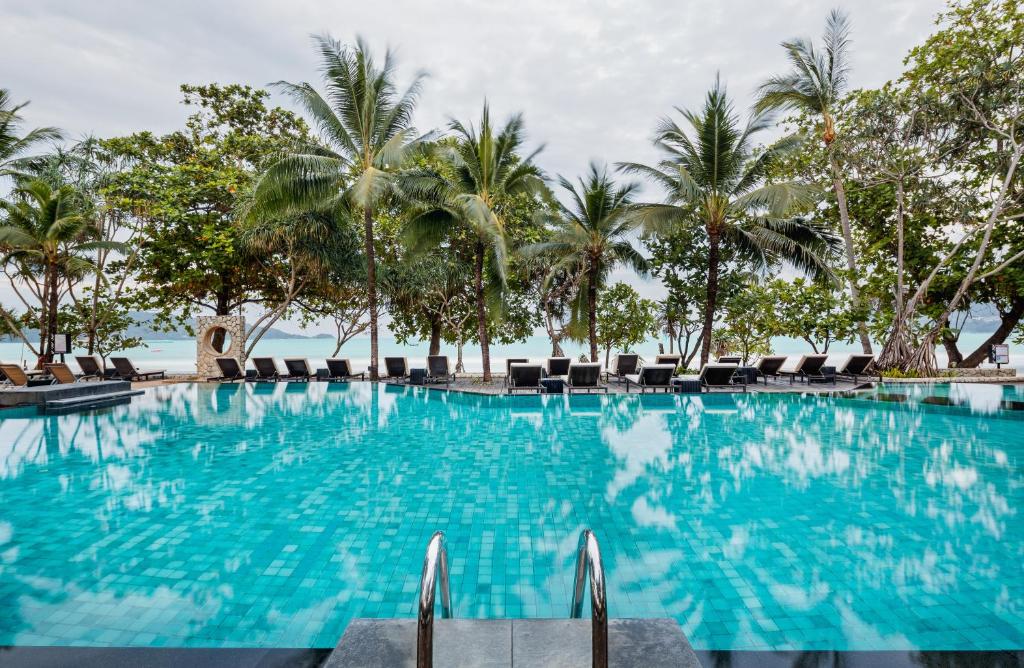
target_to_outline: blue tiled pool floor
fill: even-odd
[[[1008,649],[1024,647],[1024,485],[1021,417],[996,411],[975,416],[866,401],[777,395],[692,397],[482,397],[381,386],[304,384],[156,387],[131,406],[60,417],[7,412],[0,419],[0,644],[208,647],[333,647],[351,618],[413,616],[424,546],[435,529],[447,532],[457,617],[564,617],[568,612],[574,549],[579,531],[588,525],[599,535],[606,563],[610,613],[617,617],[674,617],[697,649]]]

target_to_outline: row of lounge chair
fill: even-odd
[[[53,384],[66,384],[92,380],[123,380],[134,381],[164,378],[167,373],[163,370],[140,370],[126,357],[111,357],[110,361],[114,368],[105,369],[97,356],[87,355],[75,357],[81,372],[77,374],[65,363],[47,363],[41,372],[34,371],[29,372],[14,364],[0,364],[0,384],[23,387]]]
[[[838,377],[858,382],[861,377],[872,377],[868,372],[874,361],[872,355],[851,355],[845,365],[833,373],[824,371],[826,355],[803,355],[792,368],[784,369],[788,356],[766,356],[750,367],[740,367],[741,358],[725,356],[703,367],[697,376],[675,376],[682,359],[680,355],[657,355],[654,364],[641,364],[637,354],[622,354],[617,357],[611,369],[603,372],[605,382],[624,382],[627,393],[634,389],[640,392],[673,391],[675,381],[699,381],[702,390],[746,388],[748,384],[788,378],[791,384],[798,380],[807,383],[833,381]],[[565,392],[607,392],[607,385],[601,383],[602,369],[600,363],[580,363],[566,357],[550,357],[544,364],[532,363],[526,358],[507,358],[504,385],[509,394],[524,392],[540,393],[545,391],[545,381],[558,380]],[[230,381],[308,381],[314,379],[330,381],[365,380],[365,372],[355,372],[349,358],[326,359],[327,369],[316,373],[305,358],[284,358],[285,372],[281,371],[273,357],[252,357],[253,369],[247,373],[234,358],[217,358],[221,375],[209,380]],[[413,370],[406,357],[385,357],[385,382],[409,383],[417,373],[417,383],[427,384],[444,383],[447,387],[455,378],[449,358],[442,355],[427,356],[426,369]]]

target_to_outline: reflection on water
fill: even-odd
[[[838,398],[759,395],[491,398],[387,386],[312,383],[160,386],[129,406],[58,417],[2,412],[0,436],[0,644],[56,644],[210,646],[332,646],[354,616],[412,616],[424,544],[436,528],[448,532],[455,614],[462,617],[563,617],[569,605],[573,551],[579,530],[594,527],[605,553],[611,615],[622,617],[670,616],[678,620],[696,647],[715,650],[980,649],[1024,647],[1024,542],[1021,413],[1005,410],[1006,390],[955,388],[946,395],[952,405],[924,401],[941,394],[914,387],[896,402],[882,396]]]

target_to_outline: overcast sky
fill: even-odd
[[[575,177],[590,161],[648,160],[654,157],[649,141],[654,122],[677,106],[694,108],[719,71],[741,110],[747,106],[757,85],[767,76],[787,69],[780,41],[795,36],[819,37],[826,14],[836,3],[788,0],[729,0],[574,2],[478,2],[403,0],[399,2],[264,1],[82,2],[42,0],[0,0],[0,87],[9,88],[15,101],[32,100],[25,114],[31,125],[55,125],[72,135],[112,136],[145,129],[161,132],[180,127],[187,112],[180,104],[179,84],[217,82],[262,86],[277,80],[317,82],[316,61],[309,34],[327,32],[346,42],[360,33],[380,54],[387,45],[397,51],[401,79],[421,68],[429,73],[415,124],[421,131],[442,126],[450,116],[475,121],[486,95],[498,117],[522,110],[531,144],[546,144],[538,160],[546,171]],[[899,74],[905,53],[932,31],[934,18],[944,3],[938,0],[860,0],[843,4],[853,18],[853,86],[875,86]],[[0,296],[7,304],[10,291],[1,289]],[[644,292],[657,293],[656,285],[647,285]]]

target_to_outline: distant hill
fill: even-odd
[[[145,312],[132,312],[130,317],[138,323],[129,327],[126,333],[128,337],[137,337],[147,340],[191,340],[194,338],[184,331],[177,331],[165,332],[154,329],[151,325],[155,315]],[[334,338],[329,334],[318,334],[309,336],[290,333],[276,328],[272,328],[264,335],[264,339],[327,339]],[[21,341],[15,337],[9,335],[0,337],[0,342]],[[38,338],[38,334],[33,335],[35,330],[31,330],[25,333],[33,340]],[[194,325],[194,319],[190,324]]]

